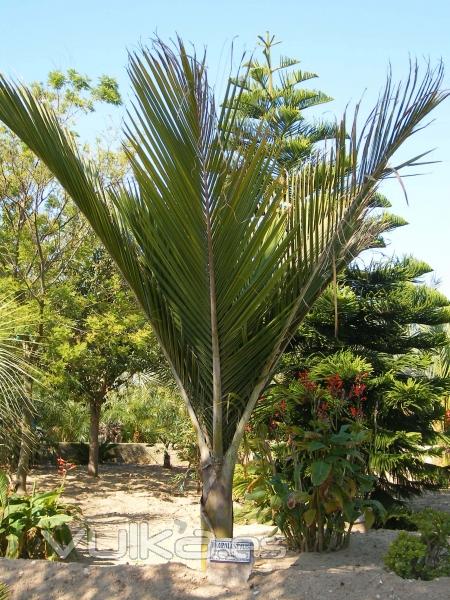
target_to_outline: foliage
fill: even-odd
[[[236,149],[232,136],[237,115],[233,100],[239,92],[231,84],[219,115],[207,78],[205,62],[188,55],[180,40],[174,51],[158,40],[153,52],[144,49],[130,57],[130,74],[135,95],[134,110],[125,131],[134,184],[104,188],[94,167],[81,158],[72,135],[61,126],[50,107],[35,97],[28,89],[0,79],[0,118],[44,161],[88,219],[138,298],[162,347],[196,429],[203,462],[204,488],[202,509],[217,536],[228,537],[231,533],[231,483],[237,451],[247,422],[259,396],[272,377],[283,350],[321,292],[345,265],[390,226],[372,212],[373,196],[382,180],[421,160],[417,156],[397,164],[391,162],[395,152],[418,129],[423,120],[447,95],[440,91],[442,67],[427,70],[422,80],[414,64],[405,84],[395,87],[390,78],[361,133],[343,117],[327,152],[302,166],[283,186],[275,177],[275,162],[269,159],[269,140],[264,139]],[[220,508],[219,488],[226,491]]]
[[[421,565],[424,562],[426,554],[426,545],[422,542],[420,538],[406,532],[400,532],[395,540],[391,545],[384,559],[386,567],[394,572],[402,578],[419,578],[423,571]]]
[[[90,252],[83,260],[79,258],[63,288],[54,293],[58,304],[57,320],[45,354],[48,372],[47,383],[57,394],[75,400],[89,401],[98,399],[103,403],[107,393],[116,390],[135,374],[151,366],[151,358],[158,359],[152,332],[142,315],[120,276],[115,270],[111,260],[102,247],[93,247],[91,237]]]
[[[13,494],[8,491],[9,482],[5,474],[0,472],[0,555],[9,558],[43,558],[53,560],[58,560],[59,556],[56,550],[57,546],[66,547],[72,540],[72,535],[68,523],[81,520],[81,514],[79,508],[73,505],[64,504],[60,502],[60,497],[63,491],[62,485],[54,491],[39,493],[34,490],[31,495],[19,495]]]
[[[180,443],[183,436],[183,429],[190,426],[185,410],[175,390],[150,381],[147,383],[143,382],[128,386],[122,390],[110,395],[106,404],[102,420],[106,427],[110,424],[120,429],[120,437],[123,442],[130,442],[154,444],[160,442],[168,449]]]
[[[431,269],[428,265],[410,257],[403,258],[372,262],[365,268],[355,263],[349,266],[339,279],[336,293],[330,288],[320,298],[297,334],[283,360],[283,368],[288,371],[306,368],[317,369],[323,362],[341,356],[341,349],[345,348],[370,364],[372,372],[366,393],[366,424],[373,432],[370,454],[370,468],[377,476],[377,495],[384,502],[418,493],[423,489],[447,485],[448,475],[445,468],[427,462],[428,457],[441,458],[450,441],[436,425],[443,420],[445,407],[443,400],[449,393],[450,379],[444,371],[430,370],[446,339],[445,333],[437,326],[450,320],[449,300],[437,291],[420,282],[420,278]],[[337,338],[335,334],[336,308],[338,319]]]
[[[17,441],[17,423],[21,420],[24,410],[33,411],[32,399],[27,396],[23,382],[25,376],[35,379],[39,373],[28,363],[24,346],[24,341],[27,337],[30,328],[29,315],[11,296],[0,296],[0,464],[6,464]]]
[[[54,444],[58,442],[84,442],[88,440],[89,436],[89,411],[86,405],[78,401],[71,398],[64,399],[60,397],[54,389],[51,396],[49,392],[41,399],[40,412],[38,420],[38,430],[41,434],[42,442],[49,444]]]
[[[309,373],[303,372],[287,386],[276,385],[269,389],[256,410],[249,434],[254,458],[250,465],[245,465],[236,480],[235,493],[256,504],[258,518],[270,518],[281,530],[292,548],[303,551],[317,551],[334,550],[346,545],[354,522],[363,512],[368,528],[374,523],[375,515],[384,516],[383,506],[367,498],[375,480],[367,474],[364,452],[368,445],[370,434],[362,422],[366,371],[346,372],[346,380],[324,368],[323,384],[316,372],[316,382]],[[250,481],[243,476],[245,471],[253,470]],[[367,367],[361,360],[358,367]]]
[[[278,64],[274,65],[273,48],[281,42],[275,42],[275,37],[267,32],[265,37],[258,36],[259,45],[262,49],[262,63],[253,57],[245,66],[248,70],[244,76],[232,80],[243,92],[234,100],[239,110],[236,136],[241,143],[263,138],[267,136],[271,145],[275,144],[278,149],[276,159],[279,169],[290,170],[298,166],[314,152],[314,145],[324,139],[333,138],[336,133],[336,126],[332,123],[306,121],[303,112],[309,108],[331,101],[330,97],[319,91],[303,89],[298,86],[318,76],[314,73],[298,69],[299,61],[282,55]]]
[[[48,168],[8,129],[0,127],[0,197],[1,201],[0,218],[0,276],[3,290],[11,294],[29,315],[29,324],[24,352],[29,363],[45,371],[43,355],[55,320],[55,294],[67,279],[69,270],[80,251],[80,245],[88,231],[87,223]],[[31,86],[36,97],[52,106],[55,117],[60,124],[70,128],[71,135],[75,136],[76,117],[92,111],[100,103],[119,104],[120,98],[115,80],[106,76],[99,79],[95,86],[90,80],[73,69],[69,69],[66,74],[59,71],[50,72],[46,83],[35,83]],[[22,431],[17,481],[21,489],[25,489],[28,464],[33,445],[29,442],[34,425],[32,415],[25,408],[15,423],[15,432]],[[45,387],[36,389],[32,378],[24,376],[24,385],[29,402],[34,401],[34,405],[44,412]],[[96,159],[100,169],[105,161],[104,152],[98,151]]]
[[[9,600],[10,596],[9,593],[9,589],[4,583],[0,582],[0,600]]]
[[[429,509],[425,509],[412,515],[410,519],[420,532],[420,537],[405,532],[401,532],[391,545],[384,559],[386,567],[401,577],[406,578],[412,578],[429,580],[437,577],[450,575],[450,545],[449,541],[450,531],[450,514]]]

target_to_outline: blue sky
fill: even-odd
[[[155,32],[165,40],[177,33],[200,49],[207,46],[211,80],[219,90],[229,70],[230,49],[233,42],[237,58],[243,50],[250,52],[254,49],[257,35],[269,30],[282,40],[281,53],[301,59],[301,68],[314,71],[320,76],[313,85],[335,98],[333,102],[323,106],[314,114],[330,118],[341,113],[347,104],[357,102],[364,92],[364,104],[369,107],[383,83],[389,62],[397,79],[406,76],[409,56],[443,60],[447,70],[445,84],[450,89],[450,2],[446,0],[421,1],[381,0],[372,3],[353,0],[324,0],[320,2],[280,0],[242,0],[238,1],[168,0],[164,2],[147,0],[80,0],[76,2],[49,0],[0,0],[0,18],[2,25],[0,40],[0,71],[26,81],[43,80],[50,69],[72,67],[93,77],[106,73],[118,78],[125,101],[129,95],[126,71],[127,49],[135,49],[139,43],[147,43]],[[434,113],[434,122],[409,143],[406,154],[413,156],[426,149],[436,148],[432,158],[442,162],[423,168],[424,175],[406,180],[409,207],[397,182],[391,182],[383,190],[393,202],[394,210],[408,220],[409,225],[391,234],[387,254],[411,254],[430,263],[441,282],[440,289],[450,295],[450,98]],[[121,110],[109,110],[90,117],[83,125],[82,133],[89,139],[113,122],[120,122]]]

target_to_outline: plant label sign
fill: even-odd
[[[230,538],[226,538],[222,539],[214,539],[209,542],[208,555],[209,561],[212,563],[244,563],[249,564],[252,562],[254,549],[253,542],[238,539],[234,540]]]

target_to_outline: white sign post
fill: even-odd
[[[254,547],[253,542],[241,539],[236,539],[227,538],[223,539],[213,539],[209,542],[208,549],[208,564],[207,571],[209,583],[226,587],[236,587],[241,586],[247,582],[251,573],[252,567],[254,560]]]

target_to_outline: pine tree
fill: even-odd
[[[239,107],[238,133],[240,141],[252,140],[261,135],[268,135],[271,143],[277,143],[280,147],[277,159],[280,169],[289,170],[297,166],[313,152],[316,143],[335,136],[336,128],[334,123],[307,121],[302,113],[307,109],[331,101],[331,97],[320,91],[300,88],[301,84],[317,77],[317,74],[296,68],[301,62],[293,58],[281,56],[278,63],[274,65],[273,47],[281,43],[267,32],[265,37],[258,37],[263,56],[261,61],[253,58],[244,66],[248,71],[245,76],[231,80],[241,91],[236,100]],[[265,127],[261,128],[262,123]]]

